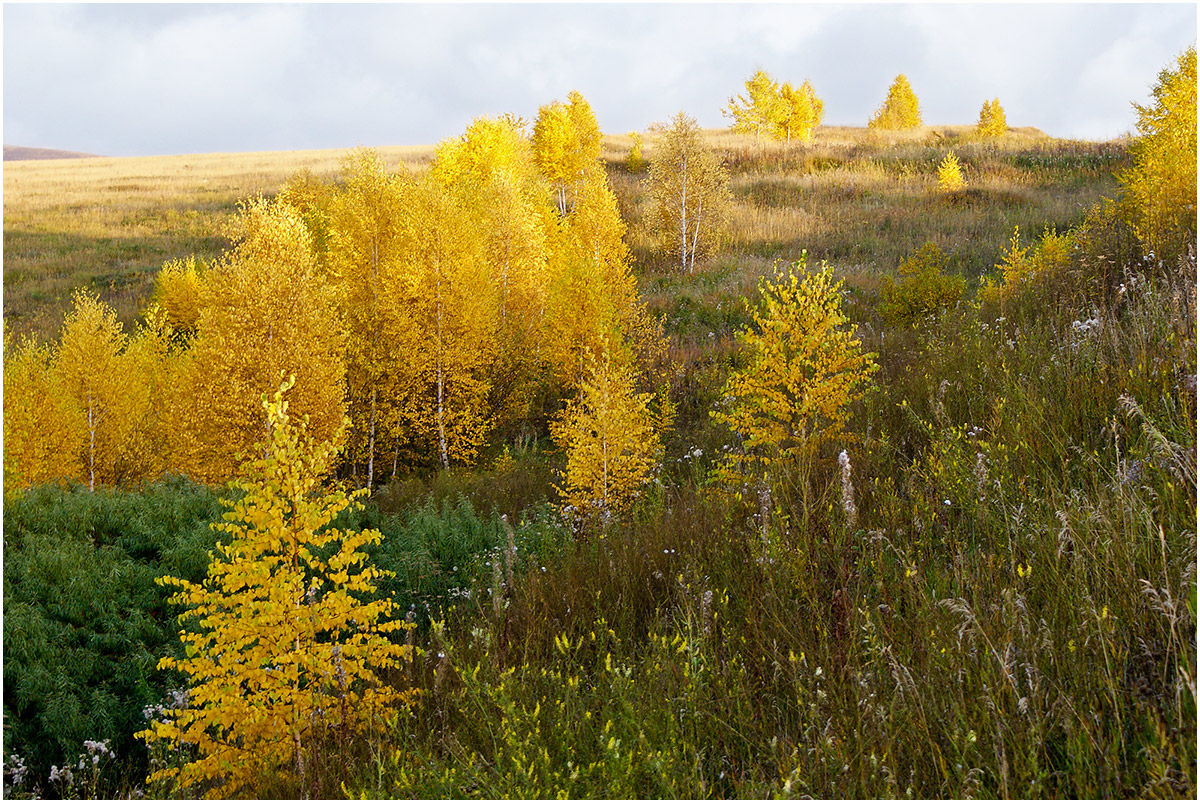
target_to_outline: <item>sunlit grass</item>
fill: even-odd
[[[258,194],[274,194],[288,177],[305,169],[324,179],[337,175],[345,150],[328,150],[126,158],[73,159],[6,162],[4,169],[4,316],[6,329],[16,333],[31,332],[46,340],[57,334],[74,288],[90,287],[115,308],[127,328],[136,318],[148,298],[154,276],[165,261],[193,255],[209,260],[218,256],[230,245],[224,234],[240,200]],[[433,147],[394,147],[379,149],[387,164],[420,168],[432,158]]]

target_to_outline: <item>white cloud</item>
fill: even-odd
[[[537,107],[578,87],[591,102],[604,129],[640,129],[683,108],[706,126],[725,125],[719,110],[756,67],[765,67],[781,80],[812,80],[825,100],[828,123],[863,125],[898,71],[909,75],[930,123],[970,123],[984,99],[999,96],[1013,125],[1035,125],[1054,135],[1105,137],[1118,135],[1132,126],[1131,101],[1144,101],[1158,71],[1195,39],[1196,7],[1189,5],[833,5],[770,4],[494,5],[147,5],[5,6],[4,13],[5,142],[117,154],[274,149],[433,142],[459,132],[474,116],[512,111],[532,118]]]

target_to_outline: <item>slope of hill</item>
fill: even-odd
[[[710,266],[727,278],[726,292],[741,294],[777,259],[797,259],[802,249],[847,271],[889,272],[926,242],[935,242],[950,255],[955,269],[972,278],[990,269],[1016,224],[1031,235],[1049,224],[1064,229],[1081,220],[1087,207],[1117,191],[1113,173],[1125,158],[1125,144],[1056,140],[1035,129],[1014,129],[1000,141],[986,144],[971,141],[969,126],[936,126],[917,131],[883,134],[853,127],[821,127],[808,145],[756,145],[753,137],[722,130],[705,131],[705,140],[721,154],[730,170],[735,204],[726,244]],[[50,338],[57,333],[75,287],[90,287],[115,308],[127,326],[134,321],[163,262],[193,254],[205,260],[218,256],[228,244],[221,234],[239,200],[259,193],[271,195],[296,171],[308,170],[321,179],[335,175],[346,150],[326,150],[27,162],[10,164],[4,174],[4,317],[7,330]],[[643,286],[650,294],[675,292],[676,278],[660,260],[645,211],[644,174],[630,173],[624,163],[632,140],[617,134],[605,137],[603,157],[625,221],[639,272],[656,276]],[[966,165],[969,190],[954,204],[935,194],[937,164],[952,146]],[[420,170],[433,156],[432,146],[379,148],[386,162]],[[653,156],[655,137],[647,137],[647,155]]]
[[[67,151],[54,149],[5,145],[3,149],[3,161],[19,161],[57,159],[92,158],[96,158],[95,154]]]

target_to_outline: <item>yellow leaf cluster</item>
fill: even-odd
[[[382,539],[378,531],[347,532],[327,526],[354,501],[354,495],[321,491],[320,484],[338,451],[342,429],[329,441],[315,438],[307,425],[291,419],[284,396],[295,380],[287,380],[271,399],[262,399],[269,434],[259,450],[264,456],[247,462],[234,486],[244,493],[214,527],[229,536],[210,562],[207,579],[198,584],[166,576],[159,581],[178,589],[171,602],[188,608],[180,618],[186,658],[161,660],[160,668],[181,671],[190,681],[188,704],[138,734],[143,740],[194,749],[195,759],[180,768],[161,769],[151,775],[149,782],[171,781],[179,792],[230,798],[253,790],[266,772],[295,778],[304,790],[312,755],[322,736],[332,732],[363,734],[378,731],[387,716],[411,696],[392,689],[382,682],[381,673],[408,657],[411,648],[392,643],[387,634],[404,626],[393,620],[391,600],[372,600],[381,572],[368,564],[363,548]]]
[[[560,476],[561,484],[558,488],[564,508],[572,515],[590,523],[603,522],[626,511],[651,479],[661,459],[660,433],[669,426],[672,412],[668,402],[661,400],[657,414],[649,408],[655,394],[635,392],[635,370],[608,350],[599,358],[589,358],[589,374],[580,386],[579,395],[551,425],[552,437],[566,455],[566,466]]]
[[[868,124],[869,129],[907,129],[919,127],[922,122],[917,98],[905,74],[900,74],[894,80],[882,105],[878,108]]]

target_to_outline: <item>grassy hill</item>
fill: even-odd
[[[726,245],[712,267],[723,278],[707,292],[741,295],[775,259],[796,259],[802,249],[865,281],[889,272],[925,242],[935,242],[951,255],[952,267],[972,279],[989,270],[1015,225],[1031,236],[1047,225],[1065,228],[1080,220],[1088,206],[1116,192],[1113,171],[1125,160],[1123,144],[1056,141],[1033,129],[1015,129],[1000,142],[972,141],[969,127],[927,128],[915,133],[881,134],[861,128],[819,128],[811,145],[757,147],[752,137],[711,130],[706,137],[724,156],[733,177],[735,207]],[[147,300],[156,271],[168,260],[190,255],[213,259],[229,245],[222,233],[239,200],[255,194],[273,194],[290,175],[305,169],[324,179],[336,174],[344,151],[331,150],[33,162],[7,164],[4,173],[4,319],[10,332],[55,337],[75,287],[90,287],[115,308],[128,327]],[[631,141],[625,136],[609,136],[604,151],[640,272],[655,278],[643,285],[650,296],[675,293],[675,282],[642,221],[642,177],[623,168]],[[968,190],[950,200],[935,192],[937,163],[953,147],[967,169]],[[419,170],[432,159],[433,147],[380,148],[388,165],[402,163]]]
[[[418,658],[394,671],[389,682],[421,689],[417,702],[369,740],[332,733],[307,745],[307,779],[263,776],[258,797],[604,798],[1195,797],[1196,786],[1196,392],[1195,252],[1152,259],[1110,204],[1128,157],[1126,143],[1069,142],[1019,128],[998,141],[975,140],[969,127],[930,127],[901,135],[822,127],[811,144],[783,147],[720,131],[705,132],[730,167],[735,212],[721,249],[691,276],[680,275],[651,238],[641,177],[624,167],[630,139],[608,136],[603,152],[632,246],[641,293],[670,336],[664,379],[677,412],[660,474],[627,519],[595,531],[574,530],[554,505],[559,454],[537,430],[491,444],[475,467],[415,472],[376,489],[367,507],[339,524],[383,532],[372,562],[394,573],[380,586],[417,624]],[[153,670],[159,656],[180,653],[172,611],[151,576],[202,577],[219,493],[175,477],[135,491],[42,487],[5,502],[5,744],[40,769],[74,759],[84,739],[112,738],[120,757],[80,780],[40,788],[66,796],[167,793],[144,785],[148,754],[131,733],[169,702],[180,677]],[[238,199],[274,191],[297,169],[334,176],[341,151],[22,163],[5,168],[5,329],[53,337],[75,286],[91,286],[132,322],[166,258],[219,255]],[[724,454],[741,446],[710,414],[725,404],[727,377],[749,360],[738,340],[762,275],[806,251],[845,279],[839,302],[878,366],[842,437],[737,496],[712,478]],[[967,289],[961,301],[909,320],[887,309],[900,262],[933,242]],[[939,193],[935,168],[951,148],[966,168],[966,190]],[[388,163],[423,169],[432,148],[382,149]],[[1017,226],[1026,250],[1001,280],[993,274]],[[154,761],[183,762],[188,757],[156,751]]]
[[[20,146],[13,146],[5,145],[3,149],[3,158],[4,162],[15,161],[62,159],[95,158],[95,154],[44,148]]]

